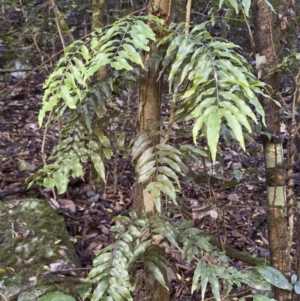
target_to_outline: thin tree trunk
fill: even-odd
[[[104,26],[104,20],[105,4],[105,0],[93,0],[92,6],[93,4],[92,23],[92,28],[93,32],[96,28],[103,28]],[[106,76],[106,69],[104,68],[100,68],[96,73],[94,77],[97,83],[103,80]]]
[[[279,109],[273,101],[267,98],[263,98],[262,104],[266,113],[266,131],[272,134],[271,140],[265,137],[264,142],[264,153],[266,168],[267,200],[267,216],[270,256],[272,266],[282,272],[286,277],[290,277],[290,252],[288,242],[288,233],[286,215],[286,198],[285,179],[282,144],[280,134]],[[278,63],[276,51],[276,42],[274,38],[278,36],[277,30],[280,30],[273,24],[271,11],[266,1],[256,0],[252,0],[253,22],[255,31],[254,35],[256,55],[256,59],[258,71],[258,77],[271,86],[271,96],[276,99],[276,94],[279,87],[279,80],[278,73],[274,71]],[[288,291],[274,288],[274,298],[278,301],[286,301],[291,300],[291,293]]]
[[[148,54],[144,56],[144,64],[147,70],[141,72],[138,106],[137,127],[138,132],[141,132],[149,128],[149,126],[155,122],[160,121],[161,115],[162,83],[162,76],[161,80],[157,80],[159,75],[159,70],[155,71],[155,62],[149,62],[149,57],[152,56]],[[133,206],[139,216],[152,216],[158,214],[155,208],[154,202],[150,193],[144,190],[148,183],[146,183],[136,185],[136,194]],[[151,274],[146,271],[147,275],[147,283],[149,291],[149,300],[154,301],[169,301],[169,294],[168,290],[158,283]],[[148,13],[158,16],[165,20],[165,24],[167,25],[170,19],[171,5],[171,0],[154,0],[149,2],[149,8]],[[164,256],[164,250],[158,246],[152,246],[150,249]],[[157,45],[152,44],[150,54],[157,52]],[[158,136],[153,137],[153,142],[157,145],[160,141],[160,137]],[[167,284],[167,277],[164,278]],[[155,33],[158,35],[161,33],[157,32]]]
[[[105,0],[93,0],[92,5],[92,31],[93,31],[97,28],[103,28],[104,26],[104,18]],[[105,186],[102,180],[93,164],[91,164],[91,167],[89,175],[89,184],[93,186],[94,188],[98,190],[103,190]],[[94,79],[95,83],[99,83],[106,78],[106,68],[102,66],[94,75]],[[98,127],[98,123],[99,121],[101,125],[101,121],[96,115],[93,120],[93,125],[94,131],[96,131]],[[105,162],[105,159],[103,155],[102,158],[103,162]]]

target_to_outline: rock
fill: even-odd
[[[61,270],[66,270],[71,271],[80,266],[74,247],[70,240],[65,225],[64,218],[56,213],[44,200],[36,199],[25,199],[21,200],[13,200],[0,204],[0,293],[5,296],[8,300],[29,301],[35,301],[44,294],[62,291],[69,295],[76,295],[74,292],[76,285],[68,283],[69,278],[74,280],[76,275],[74,271],[69,277],[60,277],[59,274],[66,274]]]

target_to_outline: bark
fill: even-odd
[[[286,198],[285,179],[283,159],[282,144],[280,136],[279,109],[273,101],[267,98],[263,98],[262,104],[266,113],[266,131],[272,134],[271,140],[264,136],[264,152],[266,168],[267,198],[267,211],[268,215],[267,217],[271,265],[280,271],[289,279],[290,273],[290,251],[288,245],[288,234],[287,223],[285,215],[286,205]],[[255,30],[254,35],[258,76],[260,79],[270,85],[271,96],[276,100],[276,94],[279,88],[279,80],[278,73],[274,71],[277,65],[276,40],[280,33],[280,27],[274,25],[270,8],[265,1],[257,0],[252,0],[253,22]],[[274,298],[278,301],[286,301],[291,300],[291,293],[288,291],[274,288]]]
[[[161,115],[162,82],[163,75],[159,81],[158,79],[160,69],[155,70],[155,62],[149,60],[152,54],[158,51],[157,46],[152,43],[149,53],[144,56],[144,63],[146,70],[141,72],[139,91],[138,107],[137,126],[138,132],[142,132],[155,122],[160,121]],[[147,186],[147,182],[143,184],[137,184],[136,196],[134,202],[134,207],[139,216],[145,214],[149,216],[157,214],[154,203],[150,194],[143,190]],[[150,2],[148,12],[165,20],[165,24],[169,23],[171,8],[171,0],[154,0]],[[154,143],[159,143],[161,137],[157,136],[153,138]],[[156,32],[157,37],[162,33]]]
[[[150,128],[148,127],[155,122],[160,121],[161,115],[162,82],[163,75],[158,81],[159,70],[155,71],[155,62],[149,60],[152,54],[157,52],[157,46],[155,43],[150,46],[150,53],[144,54],[144,63],[146,70],[141,72],[139,91],[138,107],[137,126],[138,133]],[[158,214],[156,210],[152,197],[145,189],[148,183],[136,184],[136,193],[133,206],[139,216],[150,216]],[[168,290],[166,289],[156,281],[149,271],[146,271],[147,281],[149,293],[149,300],[156,301],[170,301]],[[171,0],[154,0],[149,2],[149,8],[148,13],[152,14],[164,19],[166,26],[168,23],[170,18],[171,6]],[[156,245],[151,247],[151,250],[163,255],[164,251],[162,248]],[[158,136],[153,137],[154,144],[160,143],[160,137]],[[161,33],[156,31],[157,38]],[[165,281],[167,284],[167,278],[164,274]]]

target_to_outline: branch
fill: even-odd
[[[240,260],[253,266],[263,265],[267,265],[269,266],[271,265],[270,261],[264,258],[258,257],[253,256],[246,252],[239,251],[232,247],[226,244],[222,246],[225,248],[225,254],[230,257],[235,259]],[[211,244],[221,249],[222,247],[221,243],[219,242],[217,238],[209,235],[207,235]]]

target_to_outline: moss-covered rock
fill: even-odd
[[[72,282],[66,281],[58,276],[60,270],[72,270],[80,265],[75,250],[65,227],[64,218],[56,213],[44,200],[36,199],[25,199],[23,200],[14,200],[0,204],[0,293],[5,296],[8,300],[31,301],[37,300],[40,296],[48,292],[63,290],[65,293],[72,294],[72,290],[77,286]]]

